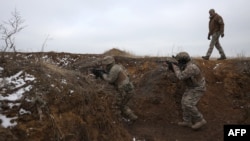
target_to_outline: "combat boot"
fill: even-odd
[[[192,123],[187,121],[181,121],[183,122],[178,122],[178,125],[184,127],[191,127],[192,125]]]
[[[205,60],[209,60],[209,56],[203,56],[201,57]]]
[[[129,119],[132,121],[136,121],[138,119],[138,115],[137,117],[134,113],[132,113],[129,115]]]
[[[123,114],[132,121],[134,121],[138,119],[138,116],[135,115],[133,111],[129,108],[126,108],[126,109]]]
[[[221,57],[216,60],[225,60],[226,58],[226,56],[221,56]]]
[[[204,119],[201,120],[197,122],[193,125],[192,124],[192,129],[196,130],[200,128],[206,124],[208,122]]]

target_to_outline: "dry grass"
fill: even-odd
[[[44,62],[43,61],[42,66],[43,66],[47,68],[56,74],[61,74],[59,75],[65,76],[67,72],[67,70],[59,68],[58,66]]]

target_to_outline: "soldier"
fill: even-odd
[[[109,82],[109,83],[114,85],[118,91],[118,93],[116,96],[116,100],[115,105],[121,113],[121,115],[126,117],[132,121],[134,121],[138,118],[128,106],[127,104],[134,94],[134,87],[132,83],[130,81],[127,73],[125,69],[122,65],[118,64],[115,64],[115,61],[113,57],[111,56],[107,56],[103,58],[102,64],[105,65],[105,69],[107,73],[103,73],[102,77],[104,80]]]
[[[183,116],[183,121],[178,123],[179,126],[183,126],[190,127],[193,129],[198,129],[202,127],[202,126],[206,124],[206,120],[203,117],[203,116],[197,108],[196,106],[198,102],[203,95],[206,89],[205,84],[205,78],[202,76],[201,71],[197,65],[192,62],[188,53],[186,52],[181,52],[179,53],[178,53],[176,57],[175,57],[178,62],[178,65],[176,65],[177,61],[176,63],[172,63],[173,69],[176,76],[179,80],[183,80],[185,85],[186,85],[186,89],[182,97],[181,104],[182,104]]]
[[[209,27],[208,40],[210,40],[210,36],[212,36],[212,40],[211,40],[209,48],[206,54],[206,56],[202,56],[203,59],[205,60],[209,60],[209,56],[210,57],[214,47],[215,46],[219,52],[221,57],[219,58],[218,59],[218,60],[222,60],[226,59],[226,56],[223,50],[223,49],[220,44],[219,39],[220,35],[223,39],[224,35],[224,25],[223,18],[219,15],[216,13],[214,9],[210,9],[209,12],[210,16]]]

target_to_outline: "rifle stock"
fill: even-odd
[[[103,79],[103,76],[102,75],[107,72],[103,69],[99,68],[92,68],[91,71],[95,76],[96,79],[100,78]]]

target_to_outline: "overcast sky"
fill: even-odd
[[[102,53],[112,48],[117,48],[138,55],[156,55],[161,56],[170,55],[174,55],[180,51],[187,51],[193,56],[200,56],[205,55],[209,45],[210,40],[207,40],[209,15],[208,13],[209,9],[214,8],[216,12],[223,17],[225,24],[225,37],[220,39],[221,44],[227,56],[236,57],[240,55],[250,56],[250,0],[152,0],[0,0],[0,22],[6,21],[11,18],[11,14],[16,8],[20,15],[25,20],[24,25],[28,25],[16,35],[16,50],[24,52],[36,52],[41,51],[42,45],[48,35],[50,37],[43,51],[67,52],[84,54],[89,53]],[[211,56],[219,57],[218,51],[215,48]]]

